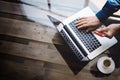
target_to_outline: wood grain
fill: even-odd
[[[46,15],[50,14],[51,15],[58,18],[58,19],[63,20],[68,16],[69,16],[76,11],[80,10],[80,8],[77,8],[78,6],[83,7],[84,0],[80,0],[80,4],[76,2],[76,5],[71,5],[72,3],[76,1],[72,1],[66,0],[61,6],[61,3],[57,3],[57,2],[61,2],[64,0],[58,1],[54,1],[52,4],[52,11],[48,10],[48,7],[46,1],[48,0],[0,0],[0,52],[0,80],[90,80],[120,80],[120,76],[119,74],[120,72],[119,65],[112,74],[108,75],[103,74],[99,72],[96,66],[96,63],[99,58],[100,57],[105,55],[107,54],[104,54],[87,63],[87,64],[83,66],[80,62],[76,63],[74,61],[75,58],[71,57],[70,52],[71,54],[71,50],[69,50],[67,46],[54,26],[51,24]],[[77,70],[77,74],[73,73]],[[73,70],[71,66],[75,68]],[[68,4],[65,3],[67,2]]]
[[[29,39],[38,41],[42,42],[53,43],[52,39],[53,40],[54,38],[54,43],[59,44],[63,43],[61,41],[60,43],[59,37],[60,36],[55,36],[56,33],[57,35],[57,30],[49,27],[47,26],[42,25],[38,23],[29,22],[25,21],[21,21],[13,19],[5,18],[1,17],[0,20],[1,23],[0,27],[1,25],[0,30],[0,34],[4,34],[18,37]],[[10,28],[8,29],[5,28]],[[57,41],[58,39],[59,41]]]

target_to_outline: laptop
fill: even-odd
[[[75,25],[75,23],[79,18],[80,17],[94,16],[95,15],[93,11],[88,7],[87,7],[83,9],[69,17],[63,21],[61,21],[49,15],[48,16],[48,17],[50,20],[56,27],[58,31],[62,37],[71,49],[77,58],[81,61],[88,61],[93,59],[102,53],[106,50],[111,47],[117,43],[117,39],[114,37],[113,37],[110,39],[106,37],[101,37],[97,35],[92,32],[87,33],[84,29],[78,29]]]

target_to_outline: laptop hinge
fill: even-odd
[[[81,60],[84,61],[89,61],[91,60],[87,57],[85,57]]]

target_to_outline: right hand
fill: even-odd
[[[110,25],[106,27],[102,27],[96,30],[95,33],[99,34],[97,35],[101,34],[101,37],[105,37],[112,38],[120,29],[120,24],[110,24]]]
[[[101,23],[97,17],[95,16],[91,16],[89,17],[83,17],[79,19],[76,23],[76,27],[77,25],[78,29],[81,28],[86,28],[86,30],[87,32],[92,31],[98,28],[101,24]]]

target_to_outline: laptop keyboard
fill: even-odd
[[[102,45],[100,43],[95,36],[91,33],[89,32],[88,34],[84,29],[80,29],[78,30],[75,25],[75,22],[79,20],[77,19],[75,20],[69,24],[69,25],[78,37],[82,42],[84,45],[88,50],[90,52],[94,51],[96,49]]]

